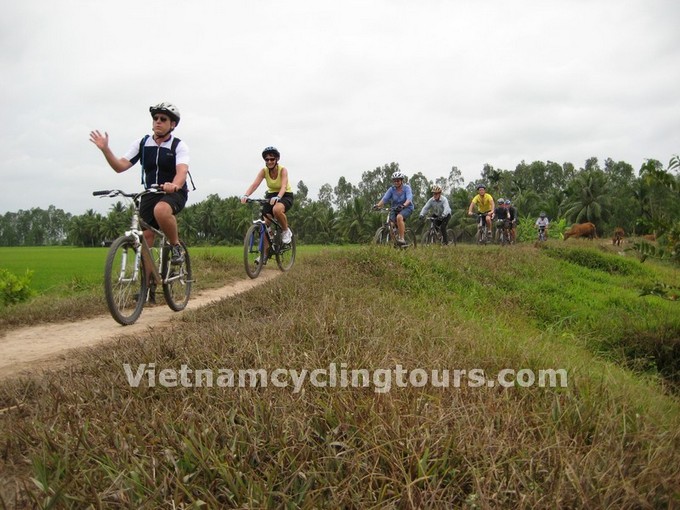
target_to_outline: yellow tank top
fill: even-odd
[[[281,187],[282,172],[284,168],[280,164],[276,167],[278,171],[276,179],[271,178],[268,168],[264,167],[264,174],[268,189],[268,193],[277,193],[280,191]],[[289,178],[285,192],[292,192],[292,190]]]

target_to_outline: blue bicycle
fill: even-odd
[[[282,243],[282,227],[271,214],[253,221],[244,238],[244,260],[245,270],[248,276],[253,279],[257,277],[268,260],[274,257],[280,270],[285,272],[291,269],[294,263],[296,251],[295,236],[293,236],[291,243]],[[262,205],[270,202],[265,199],[246,199],[250,203],[258,203]]]

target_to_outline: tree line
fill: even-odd
[[[412,173],[406,182],[412,186],[417,213],[429,198],[431,185],[436,184],[443,188],[454,212],[449,225],[464,239],[473,235],[475,229],[474,220],[466,216],[466,209],[475,193],[476,184],[483,181],[494,198],[510,198],[521,217],[535,218],[543,210],[553,222],[563,219],[568,223],[593,222],[600,236],[607,235],[616,227],[622,227],[628,235],[658,234],[678,237],[680,233],[680,208],[678,202],[680,187],[680,158],[674,156],[666,167],[658,160],[648,159],[637,172],[629,163],[607,159],[601,165],[596,157],[588,159],[580,169],[571,164],[548,161],[521,162],[512,170],[497,169],[488,164],[484,165],[478,180],[465,184],[459,169],[453,165],[448,175],[431,180],[420,172]],[[288,215],[293,230],[299,242],[315,244],[368,242],[385,219],[385,213],[372,212],[371,208],[391,184],[391,175],[400,169],[398,163],[393,162],[363,173],[360,181],[355,184],[341,176],[335,185],[323,184],[316,199],[310,199],[307,186],[299,180],[295,193],[295,205]],[[128,204],[116,201],[105,215],[91,209],[80,215],[72,215],[52,206],[45,210],[38,208],[6,213],[0,217],[0,246],[30,246],[51,245],[98,246],[119,236],[129,225],[131,210]],[[240,244],[247,228],[257,214],[257,207],[242,205],[237,195],[223,198],[213,193],[203,201],[187,206],[178,218],[181,235],[189,245]],[[408,222],[421,228],[415,215]]]

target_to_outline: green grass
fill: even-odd
[[[77,288],[83,288],[101,282],[107,248],[93,248],[59,247],[0,247],[0,267],[4,268],[17,275],[24,274],[28,269],[34,273],[31,282],[31,288],[39,294],[64,294],[68,289]]]
[[[36,292],[36,296],[28,302],[4,307],[0,306],[0,327],[13,328],[29,324],[77,320],[108,313],[104,299],[102,281],[107,248],[32,247],[34,248],[0,248],[0,267],[6,268],[15,274],[23,274],[27,269],[35,272],[30,288]],[[192,292],[223,286],[245,277],[243,266],[243,248],[239,246],[228,247],[224,246],[206,247],[199,246],[189,248],[195,281]],[[298,248],[298,258],[319,252],[323,247],[303,246]],[[336,247],[330,251],[340,249]]]
[[[435,508],[667,508],[676,505],[680,496],[680,403],[656,365],[630,365],[631,352],[615,352],[629,326],[671,347],[658,333],[678,330],[677,304],[651,297],[637,297],[637,286],[652,278],[678,283],[678,270],[632,262],[623,275],[616,254],[552,252],[522,245],[509,248],[465,246],[400,251],[373,246],[341,250],[318,250],[303,257],[290,273],[235,297],[182,315],[176,326],[74,354],[73,366],[42,377],[0,384],[0,407],[18,406],[0,415],[0,481],[21,491],[4,497],[8,505],[46,507],[138,507]],[[153,363],[158,371],[186,365],[194,369],[315,369],[343,363],[350,369],[463,369],[482,368],[490,377],[502,369],[566,369],[568,387],[395,387],[383,394],[368,388],[304,386],[302,392],[262,384],[244,388],[184,388],[128,384],[122,366]]]

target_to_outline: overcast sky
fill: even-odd
[[[134,140],[151,131],[150,105],[164,100],[177,104],[183,117],[175,133],[189,145],[196,190],[189,195],[193,204],[214,193],[223,197],[242,194],[262,164],[260,152],[267,145],[278,146],[294,186],[302,179],[314,197],[322,183],[336,184],[341,175],[357,185],[363,172],[395,161],[408,176],[419,171],[430,179],[447,175],[455,164],[467,182],[476,180],[486,162],[498,169],[513,169],[520,161],[550,160],[582,167],[588,157],[628,161],[637,171],[647,157],[665,164],[680,148],[680,3],[676,0],[312,0],[208,0],[180,1],[4,0],[0,21],[1,109],[0,144],[5,158],[0,213],[52,205],[78,215],[90,208],[105,213],[112,201],[92,197],[91,190],[107,188],[136,189],[141,185],[139,164],[120,175],[111,170],[88,136],[92,128],[108,132],[113,153],[121,157]]]

